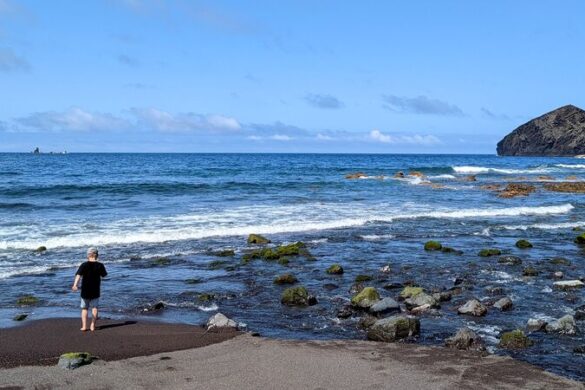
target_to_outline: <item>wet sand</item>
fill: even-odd
[[[163,352],[200,347],[227,340],[240,333],[232,330],[207,332],[204,327],[191,325],[125,320],[116,321],[102,320],[98,322],[98,329],[94,332],[80,332],[80,320],[71,318],[32,321],[13,328],[0,329],[0,367],[5,368],[27,365],[55,365],[60,355],[67,352],[88,352],[106,361],[123,359],[133,357],[150,355]]]
[[[546,372],[534,366],[505,357],[485,356],[442,348],[399,343],[391,344],[361,341],[289,341],[263,338],[232,332],[225,334],[202,334],[201,328],[185,325],[155,324],[132,324],[108,328],[91,334],[60,338],[66,347],[60,351],[89,351],[103,358],[71,372],[52,365],[55,359],[41,359],[48,346],[55,348],[58,336],[49,337],[45,340],[30,329],[42,330],[40,325],[49,325],[54,330],[67,325],[68,320],[34,322],[26,327],[0,331],[2,361],[7,362],[7,356],[18,357],[24,362],[28,357],[29,364],[50,364],[51,366],[26,366],[0,370],[0,389],[11,388],[75,389],[83,388],[118,389],[366,389],[584,389],[585,385]],[[129,358],[125,355],[150,354],[157,347],[169,351],[174,348],[183,350]],[[19,344],[27,353],[5,355],[7,351],[15,351]],[[5,341],[9,341],[10,348],[5,351]],[[26,339],[14,339],[17,334]]]

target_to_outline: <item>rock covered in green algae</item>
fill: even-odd
[[[486,248],[488,249],[483,249],[479,251],[478,256],[483,257],[497,256],[501,255],[501,250],[494,248]]]
[[[534,268],[530,266],[529,266],[523,269],[523,276],[527,276],[532,277],[537,276],[539,272]]]
[[[449,253],[458,255],[462,255],[464,252],[460,250],[455,249],[450,247],[446,247],[444,246],[441,248],[441,252],[444,253]]]
[[[549,262],[554,265],[559,265],[570,266],[571,264],[571,263],[568,259],[561,257],[553,257]]]
[[[315,297],[310,295],[304,286],[300,286],[298,287],[287,288],[283,293],[281,297],[281,302],[283,305],[294,306],[309,306],[314,305],[318,302]]]
[[[470,315],[478,317],[483,316],[487,314],[487,308],[479,300],[475,299],[471,299],[463,305],[458,308],[458,314]]]
[[[351,304],[354,306],[366,309],[369,308],[375,304],[380,300],[380,295],[374,287],[366,287],[362,290],[351,299]]]
[[[398,315],[377,320],[374,324],[370,326],[367,332],[367,337],[369,340],[386,342],[392,342],[419,335],[420,331],[420,322],[417,318],[409,316]]]
[[[30,306],[35,305],[40,301],[35,296],[31,295],[25,295],[27,296],[22,296],[17,299],[16,304],[20,306]]]
[[[279,261],[284,258],[292,256],[304,256],[308,258],[313,258],[309,251],[306,249],[306,245],[302,242],[297,242],[291,244],[276,246],[278,247],[258,249],[251,252],[243,256],[243,262],[247,263],[254,259],[262,259],[268,261]]]
[[[424,245],[424,250],[429,251],[437,251],[442,249],[442,245],[441,243],[437,241],[431,240],[432,241],[427,241]]]
[[[152,266],[157,267],[167,266],[171,264],[171,260],[169,258],[165,257],[159,257],[152,260],[151,263]]]
[[[257,244],[261,245],[270,243],[271,241],[263,236],[258,234],[251,234],[248,236],[247,243],[250,244]]]
[[[36,248],[34,252],[38,253],[42,253],[46,251],[47,251],[47,250],[46,246],[38,246],[40,247]]]
[[[327,274],[336,275],[340,275],[344,273],[344,270],[342,266],[338,264],[334,264],[327,268],[326,272]]]
[[[85,352],[72,352],[66,353],[61,355],[58,362],[58,367],[65,369],[75,369],[83,365],[90,364],[94,358],[89,353]]]
[[[13,316],[13,321],[18,321],[16,322],[24,321],[28,316],[28,314],[22,313],[21,314],[17,314],[14,318]]]
[[[445,345],[449,348],[461,350],[467,350],[484,351],[486,350],[485,345],[482,338],[470,329],[465,327],[458,330],[456,334],[449,338],[445,339]]]
[[[516,256],[507,255],[499,257],[498,259],[498,263],[508,265],[518,265],[522,264],[522,259]]]
[[[406,286],[408,287],[404,287],[399,296],[400,298],[405,299],[412,297],[415,297],[420,294],[424,291],[422,287]]]
[[[283,284],[293,284],[297,282],[298,280],[295,276],[289,273],[288,273],[277,276],[274,280],[274,284],[282,285]]]
[[[518,240],[515,244],[515,246],[521,249],[526,249],[531,248],[534,246],[528,240],[522,239],[520,240]]]
[[[500,338],[499,347],[507,349],[524,349],[529,347],[533,345],[533,341],[526,336],[522,330],[516,328],[516,330],[508,332],[503,333]]]
[[[232,249],[225,249],[223,250],[213,251],[212,250],[211,255],[219,257],[231,257],[235,256],[235,251]]]
[[[373,280],[373,277],[369,275],[357,275],[355,278],[355,282],[358,283],[366,282],[369,281]]]
[[[575,238],[574,242],[581,245],[585,244],[585,233],[583,233]]]

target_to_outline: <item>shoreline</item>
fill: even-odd
[[[211,388],[233,389],[282,388],[353,388],[448,389],[456,388],[491,389],[584,389],[585,384],[547,372],[535,366],[511,358],[416,344],[386,343],[357,340],[304,341],[265,338],[231,330],[211,333],[198,326],[149,322],[117,321],[103,321],[102,326],[110,326],[91,334],[82,334],[77,328],[77,320],[39,320],[20,327],[0,330],[0,340],[2,345],[0,387],[29,388],[78,388],[98,385],[102,388],[174,388],[178,389]],[[85,351],[97,355],[95,347],[101,351],[101,359],[72,371],[57,367],[54,359],[41,360],[46,347],[55,346],[57,342],[63,342],[62,352]],[[5,369],[6,341],[12,339],[12,345],[8,350],[13,351],[20,347],[22,354],[40,353],[22,361],[38,363]],[[49,332],[74,326],[67,334],[56,335]],[[130,338],[120,344],[120,336]],[[94,339],[94,345],[82,339]],[[48,330],[43,334],[38,332],[43,329]]]

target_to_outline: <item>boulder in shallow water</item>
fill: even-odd
[[[534,246],[528,240],[522,239],[516,242],[515,246],[521,249],[526,249],[531,248]]]
[[[342,266],[338,264],[334,264],[327,268],[326,272],[327,274],[336,275],[340,275],[344,273],[344,270]]]
[[[569,315],[566,315],[551,323],[547,324],[545,328],[547,332],[564,334],[569,335],[573,335],[577,333],[577,328],[575,320],[573,316]]]
[[[163,302],[159,301],[144,308],[142,310],[143,313],[152,313],[160,311],[164,309],[165,308],[165,304]]]
[[[17,314],[14,318],[13,316],[13,321],[18,321],[16,322],[24,321],[28,316],[28,314],[22,313],[21,314]]]
[[[501,255],[501,250],[494,248],[487,248],[479,251],[478,256],[482,257],[486,257],[497,256]]]
[[[274,280],[274,284],[282,285],[283,284],[293,284],[297,282],[298,280],[295,276],[289,273],[288,273],[277,276]]]
[[[29,295],[25,295],[27,296],[22,296],[17,299],[16,304],[19,306],[31,306],[35,305],[40,301],[35,296]]]
[[[47,250],[46,246],[40,246],[34,250],[36,251],[34,252],[38,253],[42,253],[46,251],[47,251]]]
[[[358,283],[366,282],[369,281],[373,280],[373,277],[370,275],[357,275],[355,278],[355,282]]]
[[[424,291],[422,287],[406,286],[408,287],[404,287],[399,296],[402,299],[406,299],[411,297],[415,297],[420,294]]]
[[[527,331],[532,332],[544,331],[546,327],[547,323],[547,322],[541,319],[536,319],[532,318],[527,321]]]
[[[469,328],[460,328],[456,334],[449,338],[445,340],[445,345],[450,348],[461,350],[466,350],[485,351],[485,345],[481,337],[479,336]]]
[[[368,176],[363,172],[356,172],[354,173],[350,173],[345,175],[345,178],[348,179],[356,179],[365,178]]]
[[[217,313],[209,318],[207,322],[207,330],[213,329],[222,328],[237,328],[238,326],[237,322],[233,320],[228,318],[228,317],[221,313]]]
[[[536,191],[536,187],[532,185],[523,183],[509,183],[504,189],[500,191],[498,196],[502,198],[511,198],[519,196],[527,196],[531,193]]]
[[[459,314],[477,316],[475,317],[483,316],[487,314],[487,309],[479,300],[475,299],[471,299],[457,309]]]
[[[513,308],[513,304],[512,300],[508,297],[504,297],[494,303],[493,307],[494,307],[502,311],[507,311]]]
[[[374,304],[369,308],[369,312],[377,316],[381,316],[392,313],[396,312],[400,312],[400,304],[390,297],[387,297],[382,299]]]
[[[92,363],[94,358],[89,353],[85,352],[72,352],[70,353],[66,353],[61,355],[58,362],[57,366],[64,369],[68,369],[72,370],[88,364]]]
[[[365,309],[368,309],[378,302],[380,298],[379,294],[375,288],[371,287],[366,287],[360,292],[351,299],[351,303],[353,306]]]
[[[508,265],[518,265],[522,264],[522,260],[520,257],[509,255],[505,255],[498,258],[498,263]]]
[[[565,281],[558,281],[553,283],[553,287],[557,289],[565,291],[582,288],[585,286],[585,283],[579,280],[569,280]]]
[[[398,315],[377,320],[367,331],[367,339],[375,341],[392,342],[419,335],[420,331],[420,321],[415,317]]]
[[[448,291],[441,291],[443,292],[433,293],[432,296],[435,300],[439,302],[443,302],[450,301],[452,298],[452,293]]]
[[[575,308],[575,314],[574,316],[577,321],[585,320],[585,305],[578,306],[580,307]]]
[[[574,242],[581,245],[585,244],[585,233],[583,233],[575,238]]]
[[[435,308],[439,307],[438,301],[433,297],[423,292],[412,297],[406,299],[404,302],[408,310],[412,310],[418,307],[428,305],[428,308]]]
[[[287,288],[283,293],[281,297],[281,304],[289,306],[309,306],[317,304],[317,299],[313,296],[309,294],[305,287],[301,286],[295,287]]]
[[[248,236],[247,243],[250,244],[260,244],[258,245],[267,244],[271,242],[271,241],[263,236],[258,234],[251,234]]]
[[[576,354],[585,354],[585,345],[581,345],[574,348],[573,351]]]
[[[513,331],[503,333],[500,338],[499,347],[507,349],[524,349],[529,347],[533,345],[533,341],[526,336],[522,330],[517,329]]]
[[[431,240],[432,241],[427,241],[424,245],[424,250],[429,251],[437,251],[442,249],[442,245],[440,242]]]
[[[570,266],[571,264],[571,263],[568,259],[561,257],[555,257],[550,260],[551,265],[552,264],[555,265],[559,265]]]
[[[529,266],[523,269],[523,276],[534,277],[534,276],[538,276],[539,272],[534,268],[530,266]]]

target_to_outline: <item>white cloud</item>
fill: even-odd
[[[129,111],[137,120],[139,126],[149,129],[153,129],[164,132],[179,132],[202,131],[237,131],[241,129],[240,123],[235,119],[230,117],[219,115],[204,115],[192,113],[185,113],[173,114],[154,108],[134,108]]]
[[[326,141],[333,140],[334,138],[328,135],[320,133],[318,133],[315,138],[318,140]]]
[[[74,107],[62,112],[39,112],[31,114],[26,117],[18,118],[16,121],[19,125],[24,126],[27,130],[56,132],[61,131],[82,131],[80,132],[119,129],[127,128],[131,125],[128,122],[111,114],[93,113]]]
[[[385,134],[378,130],[374,128],[369,134],[370,139],[378,142],[392,144],[405,144],[428,145],[432,145],[441,143],[441,141],[436,137],[432,135],[417,135],[419,134],[411,135],[393,135]]]
[[[270,138],[274,140],[281,141],[290,141],[295,139],[287,135],[281,134],[276,134],[270,137]]]

